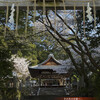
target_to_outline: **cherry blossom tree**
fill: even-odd
[[[13,61],[14,63],[14,67],[13,74],[17,74],[15,75],[20,78],[25,78],[29,76],[28,65],[29,67],[29,61],[27,61],[27,59],[22,57],[21,59],[20,57],[13,55],[15,56],[12,56]]]

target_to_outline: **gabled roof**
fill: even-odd
[[[54,65],[63,65],[57,60],[56,60],[53,54],[49,54],[47,59],[43,62],[40,64],[38,65],[49,65],[47,66],[51,65],[49,66]]]
[[[53,54],[49,54],[48,58],[43,62],[42,63],[35,66],[29,66],[29,70],[52,70],[58,73],[67,73],[67,66],[62,64],[57,60],[55,58]]]

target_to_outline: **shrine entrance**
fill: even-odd
[[[64,65],[62,64],[54,58],[53,54],[50,54],[46,60],[42,63],[38,65],[34,66],[30,66],[29,69],[30,73],[33,78],[37,78],[38,79],[37,83],[38,81],[39,86],[66,86],[67,83],[66,78],[68,78],[70,76],[68,72],[67,71],[67,65]]]
[[[70,87],[71,83],[71,81],[66,79],[69,78],[70,80],[69,76],[70,78],[70,73],[69,75],[67,65],[65,65],[61,63],[57,60],[55,58],[53,54],[50,54],[46,60],[42,63],[35,66],[31,66],[29,67],[29,71],[31,75],[33,78],[37,78],[37,82],[39,89],[38,87],[37,95],[67,95],[68,92],[69,94],[68,89],[68,88],[65,87],[68,86]]]
[[[60,83],[58,79],[43,79],[42,82],[42,86],[59,86],[60,84]]]

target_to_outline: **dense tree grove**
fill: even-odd
[[[37,10],[36,19],[34,23],[33,20],[33,13],[35,13],[31,10],[29,11],[28,26],[27,34],[25,36],[25,30],[26,10],[21,10],[19,13],[19,18],[18,23],[19,21],[18,30],[18,35],[16,34],[16,30],[10,29],[9,24],[8,22],[8,25],[6,31],[7,29],[6,35],[4,31],[5,27],[5,13],[6,11],[1,10],[0,13],[0,72],[1,70],[0,77],[0,88],[2,88],[2,91],[0,91],[1,94],[8,95],[6,94],[8,90],[6,90],[7,86],[7,81],[9,82],[10,77],[14,77],[12,75],[12,71],[16,69],[14,65],[14,60],[11,60],[12,56],[17,55],[16,57],[17,57],[22,61],[23,59],[28,61],[30,66],[31,65],[35,65],[40,63],[45,60],[50,53],[53,53],[57,59],[65,60],[69,60],[70,59],[70,64],[75,68],[68,71],[72,71],[79,78],[84,77],[85,86],[86,88],[79,90],[76,95],[81,96],[83,92],[85,92],[85,96],[99,96],[100,94],[100,76],[99,78],[100,72],[100,43],[100,18],[99,11],[97,11],[96,20],[97,18],[96,25],[96,29],[94,29],[94,24],[93,26],[94,20],[91,24],[86,17],[85,26],[85,35],[87,36],[84,36],[84,23],[82,18],[83,14],[82,11],[76,11],[76,19],[74,19],[73,15],[73,11],[68,11],[67,14],[67,18],[66,20],[66,16],[63,16],[64,12],[62,11],[56,11],[58,12],[52,11],[46,11],[45,19],[44,17],[41,10]],[[15,66],[19,66],[22,62],[16,61],[20,63],[19,64]],[[95,89],[96,90],[98,91],[94,93]],[[56,15],[56,21],[54,20]],[[76,20],[75,23],[72,21]],[[4,100],[8,99],[4,98]],[[15,18],[16,20],[16,15]],[[6,97],[8,96],[3,96]]]
[[[87,18],[85,24],[86,24],[85,29],[85,35],[84,32],[84,23],[82,17],[83,15],[81,11],[77,11],[76,24],[75,22],[72,26],[68,23],[66,21],[61,15],[61,13],[57,12],[59,13],[52,11],[54,12],[47,11],[46,14],[45,23],[42,17],[37,21],[39,21],[43,24],[44,24],[49,33],[53,36],[55,40],[59,43],[68,55],[71,61],[75,67],[76,70],[78,74],[78,76],[84,77],[84,79],[85,85],[87,89],[86,96],[92,95],[88,93],[90,92],[89,90],[92,86],[94,90],[95,89],[94,85],[92,84],[91,86],[91,81],[95,81],[93,79],[93,77],[100,75],[100,65],[99,61],[100,59],[100,55],[98,58],[99,60],[97,60],[95,54],[94,55],[93,50],[94,52],[96,51],[92,49],[95,47],[97,47],[98,50],[100,48],[98,48],[100,42],[99,37],[100,39],[99,28],[99,15],[97,15],[97,25],[95,29],[93,23],[90,23]],[[63,27],[63,30],[60,25],[56,27],[54,22],[53,22],[51,17],[54,16],[55,17],[54,13],[56,13],[57,21],[56,20],[56,25],[58,25],[59,21],[61,25],[63,22],[64,27],[69,29],[70,30],[66,32]],[[77,54],[78,58],[78,61],[75,55],[73,54]],[[93,73],[90,75],[91,71]],[[91,90],[91,94],[92,92],[93,90]],[[99,53],[96,54],[99,55]],[[65,46],[68,45],[70,46]],[[99,78],[98,81],[100,80]],[[52,16],[50,16],[51,14]],[[98,93],[99,95],[99,92]]]
[[[1,94],[4,98],[2,99],[7,100],[5,99],[10,98],[17,97],[13,95],[17,95],[18,91],[16,89],[12,90],[11,89],[11,94],[10,92],[7,87],[9,82],[13,76],[11,75],[13,75],[12,71],[17,71],[18,73],[18,74],[22,74],[24,77],[25,71],[24,73],[20,73],[22,71],[18,71],[18,66],[20,70],[20,68],[19,64],[20,66],[23,58],[24,59],[28,60],[29,64],[31,65],[35,65],[39,63],[40,63],[46,59],[49,54],[53,52],[55,56],[59,59],[59,57],[60,54],[62,59],[66,59],[67,57],[66,53],[65,53],[55,40],[53,40],[52,36],[48,35],[50,34],[44,33],[46,34],[45,37],[41,34],[43,33],[38,31],[38,29],[36,34],[33,34],[32,25],[31,27],[28,23],[28,31],[30,35],[28,35],[25,37],[24,38],[25,22],[25,18],[24,20],[25,14],[26,12],[24,10],[19,13],[19,28],[18,32],[19,34],[17,37],[15,33],[16,33],[15,30],[11,30],[10,27],[7,27],[6,32],[7,30],[6,35],[4,31],[5,27],[5,12],[7,11],[0,10],[0,44],[0,72],[1,70],[0,77],[0,97],[1,99]],[[12,59],[12,56],[14,56],[16,55],[15,59]],[[7,97],[12,94],[12,92],[16,94],[11,95],[13,96]],[[16,60],[19,55],[19,58],[17,59],[21,61],[17,61]],[[24,64],[22,63],[23,67],[22,65],[21,68],[23,68]],[[16,62],[18,62],[16,66],[15,65]],[[30,11],[30,15],[32,12],[33,11]],[[32,19],[33,18],[29,19],[32,20]],[[56,46],[57,44],[58,46],[58,47]],[[9,95],[8,92],[8,90],[9,91]],[[27,69],[28,72],[28,67]],[[58,54],[59,51],[59,55]],[[25,61],[24,63],[26,63]],[[27,67],[29,66],[25,66]],[[38,16],[37,17],[38,19]]]

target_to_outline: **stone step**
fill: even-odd
[[[58,99],[59,98],[64,98],[69,96],[64,95],[66,96],[56,96],[52,95],[54,96],[46,95],[47,96],[40,95],[42,96],[25,96],[23,100],[62,100],[64,99]],[[57,98],[57,99],[56,99],[56,98]]]

